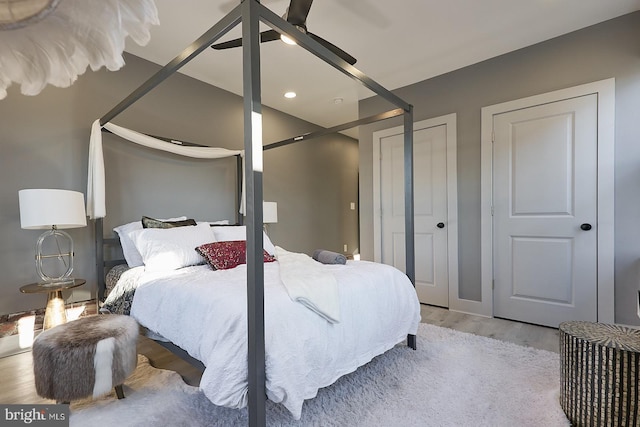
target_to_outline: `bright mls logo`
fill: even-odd
[[[64,404],[58,405],[45,405],[0,405],[2,409],[0,420],[3,420],[2,426],[17,426],[28,425],[44,427],[69,427],[69,406]]]

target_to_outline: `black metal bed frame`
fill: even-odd
[[[270,146],[263,147],[262,134],[262,111],[260,69],[259,23],[263,22],[271,28],[291,38],[299,45],[341,72],[357,81],[398,108],[404,116],[404,162],[406,274],[415,287],[413,151],[413,107],[320,44],[268,9],[257,0],[241,0],[240,4],[187,47],[177,56],[108,112],[100,120],[100,125],[106,124],[239,24],[242,23],[244,131],[246,202],[247,254],[248,365],[248,397],[249,425],[257,427],[266,425],[264,305],[264,267],[262,254],[263,242],[262,226],[263,216],[263,171],[262,151]],[[273,144],[273,148],[328,133],[336,132],[367,123],[366,119],[348,123],[318,132],[296,137]],[[101,260],[104,255],[104,237],[102,233],[102,219],[96,219],[96,230],[100,229],[100,234],[96,234],[97,259]],[[416,348],[416,336],[409,335],[408,342],[409,347]],[[104,274],[104,264],[100,263],[98,271]],[[398,110],[380,115],[391,114],[399,115]]]

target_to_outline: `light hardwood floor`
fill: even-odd
[[[550,328],[495,318],[487,318],[455,312],[437,307],[421,305],[422,322],[483,336],[489,337],[549,351],[558,352],[558,333],[557,329]],[[50,400],[40,398],[35,391],[33,376],[31,351],[0,359],[0,404],[25,404],[50,403]],[[138,346],[138,352],[146,356],[154,367],[173,370],[181,374],[188,384],[195,385],[199,383],[201,372],[151,340],[141,336]]]
[[[488,318],[451,311],[443,308],[425,305],[421,305],[422,322],[449,328],[460,331],[510,342],[521,345],[559,353],[559,335],[557,329],[496,318]]]

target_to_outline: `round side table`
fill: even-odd
[[[74,279],[73,282],[66,282],[49,284],[33,283],[20,287],[20,292],[25,293],[47,293],[48,295],[43,324],[43,330],[45,330],[64,323],[67,321],[64,301],[62,297],[62,291],[80,286],[85,284],[87,280],[81,279]]]
[[[640,426],[639,398],[640,388],[640,330],[616,325],[578,321],[560,323],[560,359],[561,365],[560,404],[572,424],[578,426],[621,426],[636,427]]]

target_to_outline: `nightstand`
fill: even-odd
[[[64,301],[62,297],[62,291],[80,286],[85,284],[87,280],[81,279],[74,279],[73,282],[59,283],[55,283],[48,285],[37,283],[33,283],[20,287],[20,292],[25,293],[47,293],[48,297],[43,324],[43,329],[45,330],[64,323],[67,321]]]

